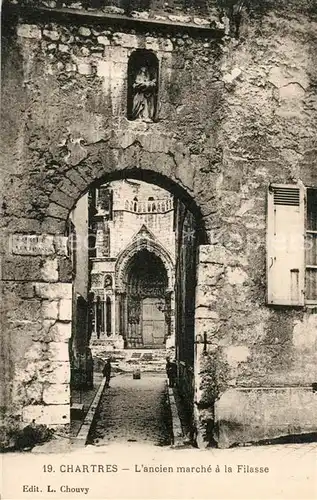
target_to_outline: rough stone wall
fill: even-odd
[[[310,385],[316,381],[316,354],[317,325],[316,308],[277,308],[265,306],[266,283],[265,274],[266,244],[266,188],[271,183],[302,183],[306,186],[317,186],[316,151],[316,22],[309,23],[305,16],[290,8],[279,16],[275,13],[267,13],[259,22],[251,19],[240,28],[240,41],[232,40],[221,62],[226,99],[221,129],[222,157],[222,168],[209,173],[207,178],[217,186],[215,198],[217,213],[213,214],[214,245],[201,248],[196,323],[196,333],[208,333],[209,354],[201,358],[201,391],[197,395],[202,417],[214,422],[213,437],[224,446],[241,441],[255,440],[315,430],[316,398]],[[213,411],[211,402],[217,400]]]
[[[64,24],[29,21],[11,25],[3,32],[3,160],[4,168],[3,225],[8,238],[14,233],[63,234],[66,218],[75,201],[90,183],[108,174],[107,180],[127,176],[155,182],[171,190],[185,201],[196,200],[190,207],[202,216],[210,244],[201,248],[198,271],[196,333],[207,333],[209,345],[207,355],[200,354],[201,346],[197,346],[196,381],[196,405],[199,428],[206,443],[215,438],[220,446],[277,436],[297,430],[301,432],[315,430],[316,398],[310,386],[316,380],[316,318],[314,309],[272,308],[265,305],[265,266],[266,190],[270,182],[302,182],[306,185],[317,186],[316,150],[316,13],[309,2],[279,2],[254,2],[252,10],[242,9],[239,21],[233,15],[227,19],[237,37],[225,36],[220,40],[186,30],[160,31],[159,27],[131,33],[119,27],[68,22]],[[52,296],[52,303],[34,293],[32,284],[44,281],[42,256],[13,256],[5,239],[3,247],[3,266],[4,294],[10,298],[3,319],[5,345],[12,346],[3,358],[6,378],[17,380],[24,392],[27,383],[19,378],[29,351],[37,347],[29,327],[24,335],[25,347],[21,353],[21,330],[16,319],[32,314],[32,332],[40,330],[44,318],[60,321],[58,309],[67,296]],[[126,119],[126,71],[129,54],[138,47],[155,50],[160,64],[159,121],[153,124],[130,122]],[[58,271],[52,271],[57,286],[63,287],[62,266],[58,261]],[[33,401],[31,396],[15,397],[16,402],[28,407]],[[46,355],[37,353],[36,363],[44,363]],[[222,2],[227,13],[229,2]]]

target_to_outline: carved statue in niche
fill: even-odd
[[[132,118],[133,120],[137,119],[141,119],[147,121],[153,121],[155,113],[156,97],[156,92],[157,82],[156,78],[151,78],[149,68],[145,66],[141,66],[136,76],[135,80],[133,84],[133,95]]]
[[[112,279],[111,275],[106,275],[104,281],[104,288],[107,289],[111,289],[112,287]]]

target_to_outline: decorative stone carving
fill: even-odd
[[[151,79],[149,70],[146,66],[142,66],[138,72],[134,81],[133,86],[134,93],[133,98],[132,119],[136,119],[140,118],[146,121],[152,121],[154,117],[155,107],[155,92],[157,84],[156,79]]]
[[[112,281],[113,283],[112,276],[110,275],[106,275],[104,279],[104,286],[105,290],[108,290],[112,288]]]

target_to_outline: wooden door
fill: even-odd
[[[143,344],[144,346],[155,345],[159,346],[164,344],[165,330],[165,315],[164,310],[165,306],[165,302],[163,298],[144,298],[142,305],[142,326]]]

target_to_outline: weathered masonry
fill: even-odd
[[[215,443],[222,447],[293,434],[317,432],[317,353],[317,161],[316,127],[317,123],[317,12],[310,0],[242,1],[159,2],[126,2],[13,1],[3,5],[2,44],[2,256],[1,406],[4,429],[14,417],[22,425],[33,420],[51,426],[68,425],[70,416],[69,393],[70,370],[68,344],[72,329],[72,267],[67,254],[66,221],[77,200],[92,187],[123,178],[139,179],[161,186],[180,199],[178,237],[175,272],[175,326],[180,376],[179,384],[192,403],[199,445]],[[193,242],[188,236],[197,231],[204,235]]]

